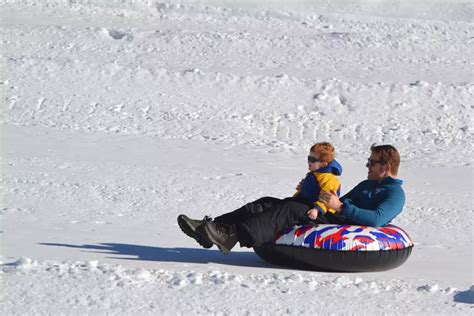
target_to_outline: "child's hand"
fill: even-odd
[[[304,180],[303,178],[298,185],[297,184],[296,190],[299,191],[301,190]]]
[[[307,213],[308,217],[312,220],[316,220],[318,216],[318,210],[314,208],[312,209],[310,209]]]

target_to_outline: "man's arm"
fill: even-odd
[[[334,209],[341,214],[347,219],[352,222],[359,225],[372,226],[377,227],[385,225],[394,218],[402,211],[405,201],[405,196],[402,189],[397,189],[395,190],[388,190],[386,198],[377,205],[376,209],[366,209],[360,208],[353,204],[352,200],[345,196],[343,202],[338,199],[336,195],[330,192],[321,192],[320,196],[320,200],[328,206]]]
[[[376,209],[366,209],[360,208],[354,205],[350,199],[343,202],[342,210],[342,215],[347,219],[357,224],[378,227],[385,225],[398,215],[402,211],[405,201],[405,196],[402,189],[397,190],[388,190],[386,198],[377,205]]]

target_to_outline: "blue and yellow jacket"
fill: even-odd
[[[329,208],[322,203],[318,201],[320,191],[322,190],[335,192],[340,197],[340,183],[337,177],[342,174],[342,166],[334,159],[328,166],[319,169],[313,172],[308,172],[299,190],[294,195],[294,197],[298,197],[314,204],[314,208],[318,209],[322,213],[330,212],[335,214],[334,210]]]

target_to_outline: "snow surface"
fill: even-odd
[[[0,216],[1,220],[0,313],[4,315],[85,314],[322,314],[471,314],[474,308],[473,241],[473,76],[474,4],[466,1],[345,1],[294,2],[206,1],[185,2],[78,0],[0,0],[2,76]],[[270,265],[259,259],[250,249],[237,247],[226,257],[215,248],[206,250],[180,232],[175,219],[181,212],[197,218],[229,211],[261,196],[288,197],[306,172],[305,158],[310,144],[324,140],[333,142],[345,171],[341,179],[344,193],[366,177],[365,160],[372,142],[391,143],[400,149],[403,159],[400,173],[408,197],[404,212],[393,222],[407,231],[416,244],[411,257],[398,269],[375,273],[326,273],[294,270]]]

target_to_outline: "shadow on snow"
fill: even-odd
[[[263,262],[254,252],[232,252],[227,255],[223,255],[219,250],[213,250],[189,248],[167,248],[146,246],[129,244],[108,243],[77,245],[56,243],[39,243],[40,245],[51,246],[74,248],[89,250],[93,252],[116,255],[106,258],[132,260],[154,261],[169,262],[196,263],[202,264],[209,263],[214,263],[239,266],[254,267],[259,267],[272,268],[270,264]]]

